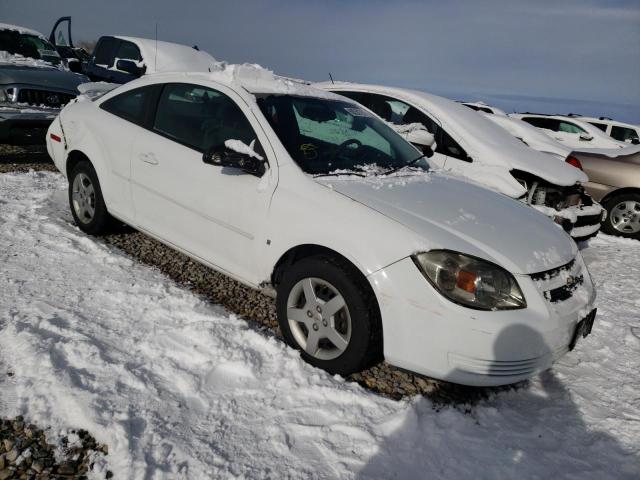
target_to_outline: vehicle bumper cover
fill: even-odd
[[[7,107],[0,107],[0,143],[25,144],[44,144],[47,129],[58,113],[58,110],[50,109],[39,110],[35,108],[24,109]]]
[[[376,293],[381,310],[384,334],[384,354],[387,361],[392,365],[431,377],[461,384],[477,386],[494,386],[515,383],[546,369],[567,352],[577,324],[594,309],[595,292],[588,272],[579,253],[570,270],[550,280],[534,280],[530,275],[515,275],[528,303],[526,308],[517,310],[487,311],[474,310],[452,303],[436,291],[426,280],[410,258],[403,259],[373,274],[368,277]],[[582,275],[583,282],[568,300],[554,303],[545,298],[545,291],[565,282],[568,275]]]

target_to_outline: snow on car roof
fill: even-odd
[[[22,34],[32,35],[40,37],[45,38],[40,32],[27,28],[20,26],[9,24],[4,23],[0,23],[0,30],[12,30],[17,31]]]
[[[113,36],[116,38],[134,43],[139,48],[148,73],[187,71],[199,71],[204,72],[211,71],[217,62],[211,55],[204,51],[197,50],[191,47],[184,45],[175,43],[143,38],[124,36]]]

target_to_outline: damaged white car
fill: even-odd
[[[48,149],[58,169],[69,178],[69,203],[76,224],[91,235],[105,231],[115,217],[247,285],[275,295],[279,325],[285,338],[311,364],[344,376],[386,359],[389,363],[424,375],[470,385],[497,385],[517,382],[549,366],[591,331],[595,315],[593,285],[578,248],[567,234],[527,206],[463,180],[432,172],[422,153],[374,115],[351,100],[286,79],[252,66],[230,66],[211,73],[159,74],[138,79],[93,99],[85,98],[66,107],[49,129]]]
[[[584,173],[570,165],[561,163],[530,148],[499,127],[464,105],[444,98],[422,92],[398,88],[342,82],[315,84],[321,88],[350,98],[362,104],[392,125],[402,133],[407,126],[414,125],[418,128],[425,128],[435,136],[437,147],[430,162],[440,168],[462,176],[530,205],[548,216],[563,227],[577,242],[596,236],[605,214],[604,209],[585,192],[581,184],[589,179]],[[413,138],[406,137],[414,143],[418,143]]]

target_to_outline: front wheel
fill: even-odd
[[[100,185],[94,168],[89,161],[80,161],[73,169],[69,177],[69,202],[72,214],[76,223],[81,230],[92,235],[97,235],[106,232],[112,224],[113,219],[108,212],[102,194]]]
[[[602,229],[605,233],[635,239],[640,239],[640,194],[636,193],[627,193],[614,196],[606,201],[605,205],[608,215],[603,225]]]
[[[279,326],[287,343],[300,351],[303,358],[311,364],[335,374],[346,375],[363,370],[380,360],[382,356],[382,334],[379,310],[372,291],[362,274],[350,264],[341,259],[322,256],[317,256],[304,259],[296,263],[285,272],[277,293],[277,310]]]

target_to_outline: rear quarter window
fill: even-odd
[[[148,96],[151,92],[151,87],[141,87],[141,88],[130,90],[107,100],[100,105],[100,108],[119,117],[141,126],[144,124],[146,116],[146,107]]]

